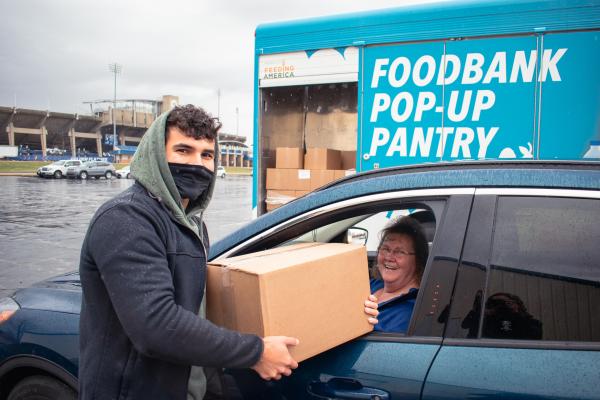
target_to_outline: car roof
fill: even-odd
[[[490,187],[519,188],[554,188],[600,190],[600,162],[560,161],[513,161],[507,162],[489,161],[435,163],[382,169],[365,172],[346,177],[316,190],[252,221],[211,246],[210,259],[242,241],[298,214],[332,203],[356,197],[393,191],[440,188]]]
[[[557,182],[553,177],[541,171],[550,170],[565,177],[572,174],[568,171],[600,171],[600,161],[549,161],[531,160],[501,161],[495,160],[493,161],[473,161],[429,163],[394,167],[373,170],[351,175],[317,189],[322,190],[332,186],[376,177],[431,172],[442,172],[455,175],[458,179],[452,182],[440,182],[442,187],[471,186],[497,186],[507,174],[518,176],[525,180],[529,179],[528,175],[533,174],[539,177],[550,178],[541,182],[531,182],[543,186],[554,187],[562,182]],[[568,184],[569,188],[571,184],[584,185],[580,188],[587,188],[584,182],[578,179]],[[515,186],[510,179],[501,185]],[[479,179],[482,171],[486,171],[484,180]],[[491,185],[485,184],[491,180]]]

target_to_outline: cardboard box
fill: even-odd
[[[334,172],[334,176],[335,180],[348,176],[355,174],[357,172],[353,169],[348,169],[350,170],[335,170]]]
[[[288,190],[289,183],[292,178],[293,180],[294,171],[296,170],[284,169],[280,169],[268,168],[266,178],[266,189],[283,190]]]
[[[284,204],[267,203],[266,204],[266,211],[269,212],[274,210],[282,206]]]
[[[308,148],[305,155],[304,162],[304,168],[312,170],[330,170],[341,169],[341,151],[325,148]]]
[[[265,200],[266,206],[267,211],[271,211],[287,203],[297,197],[294,190],[267,190],[267,195]]]
[[[364,308],[364,302],[370,292],[366,249],[362,246],[334,243],[302,243],[232,258],[213,261],[208,265],[207,284],[207,318],[217,325],[242,332],[263,336],[282,335],[296,337],[301,341],[298,346],[291,348],[291,355],[299,362],[371,331],[373,327],[368,323]]]
[[[310,190],[313,190],[335,180],[334,175],[334,170],[311,170]]]
[[[276,168],[281,169],[302,169],[304,160],[304,153],[303,149],[299,148],[285,147],[278,147],[276,150]]]
[[[295,195],[295,191],[293,190],[267,190],[267,199],[277,200],[288,201],[296,197]]]
[[[295,169],[281,169],[267,168],[266,187],[267,190],[310,190],[311,170]]]
[[[346,170],[351,169],[355,169],[356,167],[356,151],[341,151],[341,169]]]
[[[294,191],[295,193],[295,197],[300,197],[305,195],[309,193],[310,193],[310,191],[298,190]]]
[[[293,190],[310,191],[310,187],[312,178],[312,171],[305,169],[301,169],[297,170],[294,170],[298,172],[292,177],[291,181],[292,188]]]

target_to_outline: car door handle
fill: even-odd
[[[364,386],[358,381],[354,379],[340,378],[333,378],[326,382],[314,381],[309,383],[307,389],[310,394],[319,397],[331,399],[354,399],[383,400],[389,400],[389,393],[379,389]]]

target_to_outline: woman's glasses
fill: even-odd
[[[394,257],[399,258],[415,254],[415,252],[409,252],[405,250],[397,248],[393,249],[390,248],[386,246],[383,246],[379,248],[379,252],[383,255],[391,255]]]

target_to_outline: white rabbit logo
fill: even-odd
[[[526,146],[528,147],[520,146],[519,145],[519,150],[521,153],[521,157],[519,158],[533,158],[532,149],[532,145],[529,141]],[[500,153],[499,158],[503,159],[504,158],[517,158],[517,157],[516,153],[510,148],[508,147],[503,149]]]

